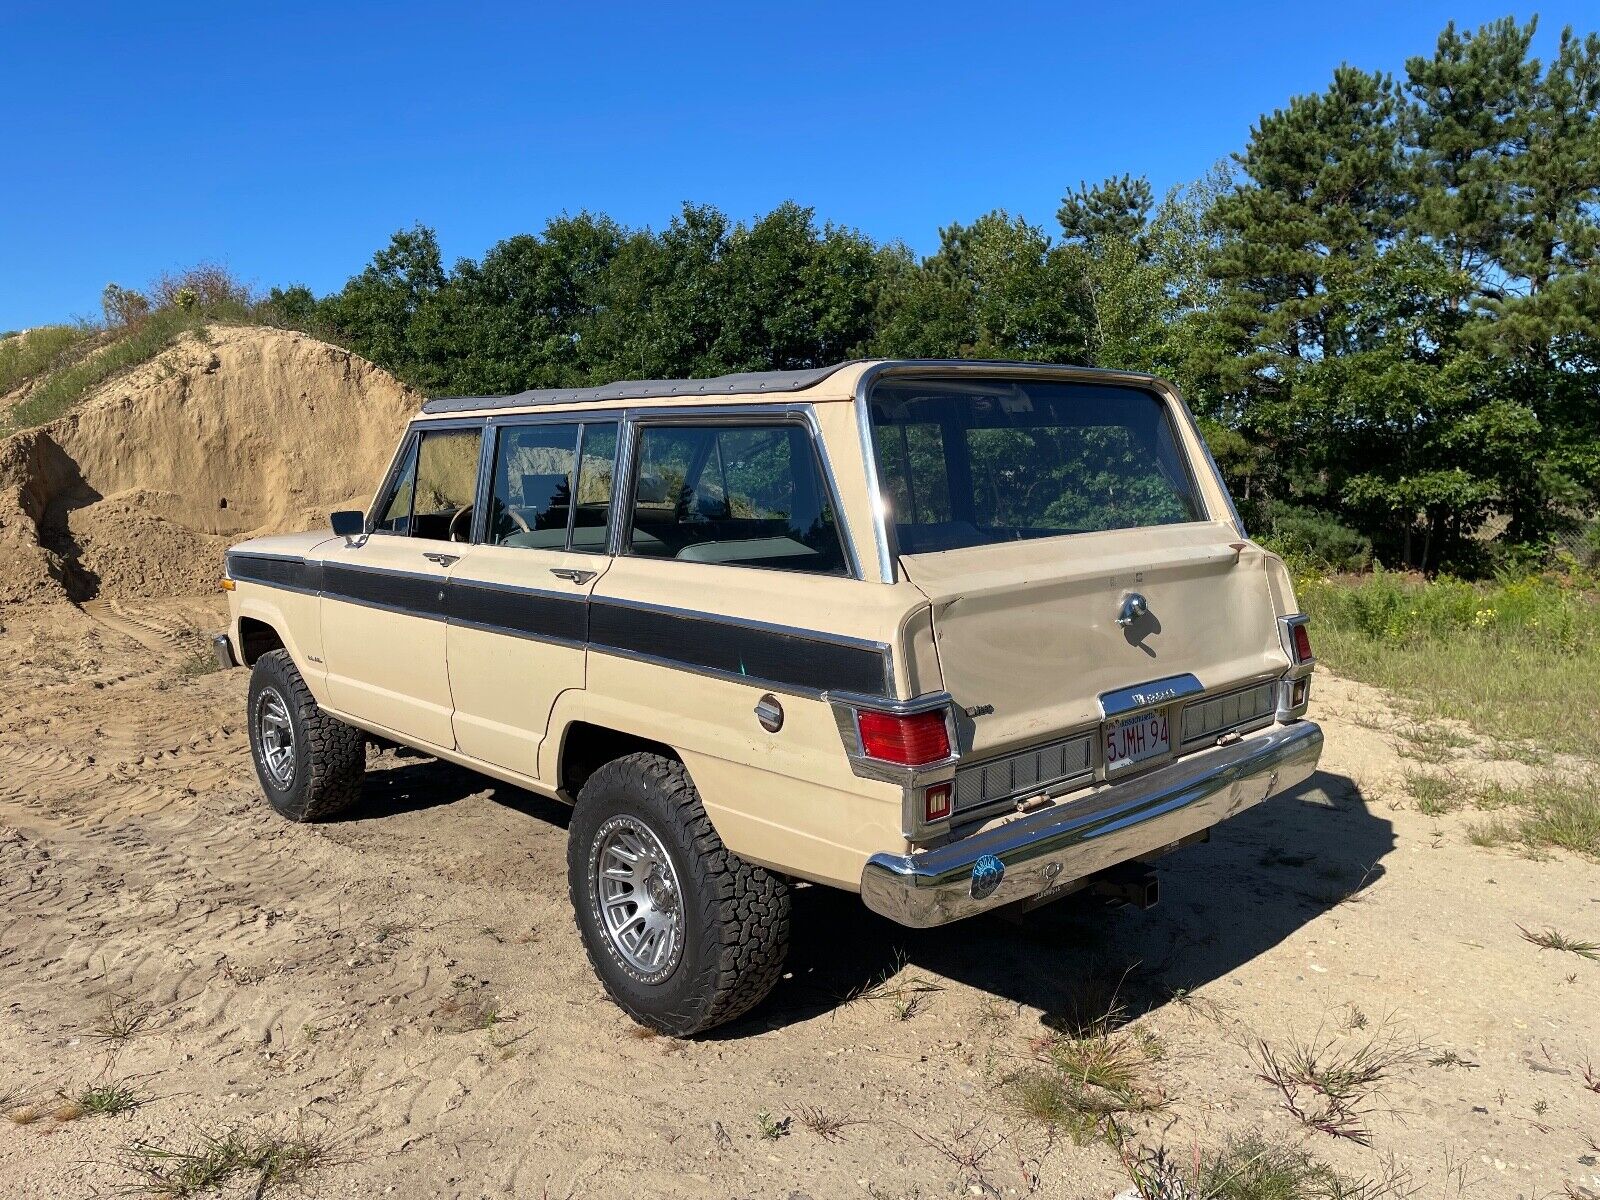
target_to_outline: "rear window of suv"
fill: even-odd
[[[1165,401],[1139,388],[1060,381],[890,379],[879,384],[869,397],[877,465],[903,554],[934,552],[991,543],[1204,520],[1204,512]]]

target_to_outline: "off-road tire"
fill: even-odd
[[[706,815],[689,774],[681,763],[655,754],[638,752],[601,766],[582,786],[570,824],[568,848],[569,892],[578,928],[592,967],[614,1002],[636,1021],[670,1035],[684,1038],[742,1016],[766,997],[780,977],[790,934],[790,898],[787,883],[766,869],[745,862],[726,849]],[[643,984],[620,965],[597,907],[593,879],[595,855],[603,824],[620,813],[646,824],[667,851],[679,881],[683,945],[677,965],[660,983]]]
[[[365,766],[365,733],[321,711],[287,651],[280,648],[260,656],[252,669],[247,708],[247,722],[257,777],[268,800],[281,815],[296,822],[325,820],[352,806],[359,798]],[[284,701],[293,731],[293,775],[287,787],[281,786],[266,766],[258,712],[269,689]]]

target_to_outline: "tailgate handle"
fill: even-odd
[[[1148,606],[1144,597],[1135,591],[1125,597],[1122,603],[1119,615],[1115,621],[1118,626],[1126,628],[1148,614]]]

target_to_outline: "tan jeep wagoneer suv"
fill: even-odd
[[[1090,887],[1148,901],[1138,865],[1312,774],[1323,738],[1305,714],[1313,658],[1284,565],[1247,538],[1211,458],[1175,388],[1146,375],[1011,363],[876,360],[811,370],[430,401],[409,428],[369,513],[334,513],[332,531],[251,539],[227,553],[230,629],[216,639],[222,662],[252,666],[247,719],[260,783],[274,807],[294,821],[328,817],[358,798],[368,738],[403,744],[575,806],[569,829],[569,890],[584,945],[609,994],[634,1018],[674,1035],[691,1034],[743,1014],[774,986],[786,951],[794,879],[856,891],[875,913],[920,928]]]

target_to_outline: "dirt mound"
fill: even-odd
[[[50,424],[0,442],[0,604],[54,598],[166,596],[205,590],[216,580],[226,544],[254,534],[314,527],[335,507],[364,507],[405,424],[420,406],[420,395],[354,354],[303,335],[265,328],[221,327],[184,339],[149,363],[107,383],[74,411]]]

